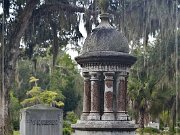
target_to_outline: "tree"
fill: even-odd
[[[28,27],[33,21],[33,17],[37,15],[38,12],[40,14],[37,18],[39,17],[44,10],[49,11],[49,15],[51,16],[50,11],[52,11],[52,9],[56,9],[60,12],[69,10],[68,11],[73,13],[76,12],[83,12],[84,8],[73,6],[67,2],[63,3],[63,1],[55,1],[59,3],[53,3],[45,4],[49,2],[48,1],[44,1],[45,5],[38,0],[18,1],[8,1],[4,0],[4,15],[2,16],[6,19],[11,19],[8,21],[6,21],[6,27],[2,26],[6,31],[6,34],[3,30],[3,34],[1,36],[2,41],[3,39],[0,50],[1,50],[3,56],[0,57],[2,65],[1,68],[2,77],[1,79],[2,81],[0,93],[1,97],[0,108],[4,111],[1,111],[0,118],[0,134],[8,135],[12,134],[10,127],[9,112],[9,92],[12,87],[12,82],[14,82],[15,70],[16,63],[18,58],[20,54],[20,42],[23,36],[25,36],[25,31],[26,31]],[[8,18],[8,14],[9,8],[13,8],[13,13]],[[27,43],[26,46],[27,47],[31,50],[32,50],[32,45],[28,47]],[[2,23],[3,18],[1,20],[1,25]],[[5,46],[3,45],[5,42]],[[3,35],[5,38],[2,37]],[[41,19],[40,17],[39,20]],[[25,37],[23,38],[26,39]]]
[[[177,86],[179,89],[179,84],[175,81],[178,80],[179,80],[179,55],[177,55],[176,50],[177,48],[179,52],[179,49],[180,43],[176,44],[175,41],[177,35],[177,37],[178,41],[180,39],[179,32],[178,30],[176,35],[174,32],[174,34],[168,36],[167,39],[157,41],[153,50],[155,50],[151,53],[150,60],[152,65],[150,65],[152,69],[152,67],[156,69],[157,70],[152,70],[152,74],[156,77],[158,73],[158,76],[159,80],[155,87],[156,89],[155,93],[153,93],[155,98],[159,99],[157,102],[161,102],[159,100],[161,100],[162,105],[160,106],[159,104],[159,111],[160,109],[164,112],[169,112],[169,118],[171,119],[169,125],[174,130],[175,123],[175,119],[179,120],[176,118],[176,114],[179,115],[179,113],[176,107],[175,108],[176,104],[178,105],[179,100],[178,93],[176,93]],[[158,55],[157,50],[158,48],[160,52]],[[177,74],[178,76],[175,75]],[[158,60],[157,58],[158,56]],[[176,66],[177,64],[177,68]]]
[[[61,94],[58,94],[58,93],[48,90],[42,90],[41,87],[38,87],[37,82],[39,79],[34,78],[36,77],[31,77],[29,82],[32,83],[34,83],[34,85],[31,90],[27,91],[27,96],[30,96],[28,98],[23,100],[21,103],[23,106],[24,107],[31,106],[37,104],[45,104],[52,105],[54,104],[55,106],[62,107],[64,106],[64,103],[62,102],[64,98],[65,97]],[[58,98],[58,102],[57,100]]]
[[[52,73],[50,85],[50,89],[59,90],[61,90],[63,95],[65,96],[64,104],[65,103],[64,109],[65,113],[69,111],[72,111],[76,109],[81,98],[82,94],[82,81],[83,83],[82,78],[79,73],[76,67],[76,64],[71,60],[70,55],[66,54],[61,55],[63,56],[57,58],[57,63],[56,68]]]
[[[145,122],[145,116],[148,112],[149,108],[148,103],[150,102],[151,98],[151,92],[153,88],[149,86],[151,82],[151,81],[148,75],[147,74],[146,66],[142,66],[144,65],[144,61],[143,54],[141,46],[140,48],[136,48],[134,51],[134,53],[137,57],[137,59],[138,59],[136,63],[133,67],[133,69],[130,75],[129,79],[128,90],[129,96],[133,104],[132,105],[133,108],[135,112],[134,113],[135,119],[137,124],[138,123],[139,123],[139,127],[142,128],[144,128]]]
[[[164,123],[164,126],[168,124],[173,127],[175,124],[175,116],[176,112],[178,113],[175,109],[175,95],[176,97],[175,86],[175,72],[177,72],[175,66],[175,59],[179,58],[175,56],[175,43],[174,39],[175,39],[174,35],[170,35],[166,40],[164,39],[158,38],[154,44],[148,44],[148,48],[146,48],[146,60],[145,58],[146,63],[144,65],[144,51],[141,45],[132,51],[138,58],[138,60],[132,69],[130,76],[129,83],[129,87],[128,87],[130,99],[134,102],[134,109],[136,110],[135,114],[140,113],[140,127],[144,127],[144,120],[143,116],[144,116],[143,112],[147,112],[153,122],[160,118],[160,121]],[[164,115],[165,114],[169,114],[168,118]],[[171,120],[167,124],[167,119]],[[165,116],[166,118],[161,117]],[[179,33],[178,38],[179,40]],[[179,64],[178,67],[179,70]]]

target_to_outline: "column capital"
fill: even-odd
[[[117,75],[117,81],[124,80],[126,80],[127,76],[128,78],[128,73],[126,72],[117,72],[116,77]]]
[[[117,72],[118,77],[119,76],[123,76],[124,77],[128,76],[128,72],[124,72],[126,71],[122,72]]]
[[[104,72],[103,75],[105,76],[105,80],[113,80],[113,78],[115,74],[115,72]]]
[[[90,76],[89,72],[83,72],[82,74],[84,78],[84,80],[89,80],[91,76]]]
[[[94,80],[99,80],[99,78],[101,74],[100,72],[91,72],[89,73],[91,77],[92,82]]]

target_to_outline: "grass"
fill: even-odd
[[[19,131],[15,131],[14,130],[13,135],[20,135]]]
[[[147,127],[143,129],[140,129],[140,128],[136,130],[136,135],[180,135],[179,133],[175,133],[169,132],[165,131],[167,132],[156,130],[158,129],[151,128],[147,128]]]

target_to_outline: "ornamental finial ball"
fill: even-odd
[[[109,0],[99,0],[99,4],[101,9],[101,15],[103,13],[107,13],[108,8],[109,4]]]

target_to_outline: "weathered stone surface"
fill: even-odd
[[[110,131],[112,130],[108,131],[86,131],[76,130],[74,134],[72,135],[135,135],[135,131],[128,132],[126,131],[119,131],[121,132],[117,131]]]
[[[124,52],[128,53],[129,51],[128,43],[126,38],[119,32],[116,29],[112,28],[105,28],[101,27],[103,28],[97,28],[93,30],[90,36],[88,36],[83,47],[83,51],[82,53],[88,52],[101,51],[111,51]]]
[[[90,80],[90,76],[88,72],[84,72],[86,73],[83,73],[84,81],[84,89],[83,104],[83,112],[81,116],[81,120],[87,120],[87,116],[89,115],[91,108],[91,85],[90,87],[91,83]]]
[[[123,121],[130,121],[130,118],[128,114],[126,113],[128,112],[123,111],[121,112],[117,112],[116,115],[116,120]]]
[[[104,72],[105,77],[104,82],[105,87],[103,88],[105,88],[104,93],[104,114],[102,116],[102,120],[115,120],[115,116],[113,112],[113,91],[114,93],[113,81],[114,79],[113,78],[115,73],[113,72]]]
[[[129,115],[126,110],[127,102],[127,79],[130,67],[136,62],[136,58],[129,53],[129,49],[127,40],[122,33],[119,32],[111,26],[108,22],[108,18],[107,14],[103,14],[100,18],[102,19],[101,23],[92,32],[87,38],[83,47],[83,50],[80,56],[76,57],[75,59],[82,68],[82,72],[86,72],[91,74],[91,89],[91,109],[87,119],[82,120],[71,126],[75,131],[75,135],[135,135],[136,126],[130,121]],[[86,106],[84,106],[82,111],[86,110]],[[101,77],[98,77],[98,74],[101,74]],[[88,114],[83,113],[83,116]]]
[[[75,133],[72,135],[135,135],[135,130],[136,128],[134,124],[129,121],[78,121],[77,124],[71,126],[75,129]]]
[[[100,94],[99,87],[100,89],[99,84],[99,78],[100,74],[97,72],[91,72],[90,74],[91,76],[91,80],[90,78],[91,82],[91,108],[89,116],[88,115],[88,120],[100,120]]]
[[[76,60],[78,64],[80,64],[82,68],[83,68],[85,64],[94,63],[96,63],[100,65],[109,65],[107,64],[114,65],[124,65],[128,67],[129,67],[133,64],[135,63],[136,59],[136,57],[135,57],[130,54],[121,52],[109,51],[98,51],[94,52],[88,52],[81,55],[75,58],[75,60]]]
[[[20,134],[23,135],[62,135],[63,116],[63,111],[59,109],[53,107],[49,107],[44,105],[36,105],[22,110],[21,112],[20,129]]]
[[[106,121],[100,120],[102,121],[79,121],[75,124],[72,125],[73,128],[77,130],[88,131],[112,131],[110,132],[115,131],[127,131],[125,132],[135,131],[136,127],[135,124],[134,124],[130,121]]]
[[[103,51],[110,51],[123,52],[127,53],[129,52],[129,48],[127,39],[122,33],[118,31],[109,24],[108,19],[108,14],[104,14],[102,18],[102,22],[94,29],[93,30],[91,34],[87,37],[84,44],[82,53],[90,52]]]

